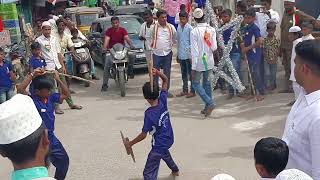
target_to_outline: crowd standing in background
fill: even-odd
[[[282,139],[270,137],[261,139],[255,146],[253,155],[257,172],[263,179],[295,180],[301,178],[305,180],[313,179],[320,180],[320,130],[320,101],[320,41],[315,39],[312,34],[314,28],[320,26],[320,22],[295,7],[295,0],[283,0],[285,11],[281,20],[278,12],[270,8],[273,0],[261,0],[261,6],[256,6],[256,0],[244,0],[236,2],[236,12],[234,13],[229,9],[219,9],[217,14],[222,26],[232,22],[234,15],[243,16],[244,20],[232,47],[229,57],[236,72],[247,91],[239,92],[220,78],[219,87],[228,89],[228,100],[236,96],[262,101],[271,93],[276,93],[278,87],[277,76],[279,57],[281,58],[285,73],[285,89],[281,93],[294,93],[294,100],[287,105],[293,106],[287,118]],[[27,176],[48,179],[48,155],[51,163],[56,167],[55,179],[62,180],[66,178],[69,166],[69,157],[64,147],[55,134],[55,114],[64,114],[59,105],[65,100],[71,109],[81,110],[82,106],[77,105],[73,102],[68,80],[63,74],[72,74],[72,56],[75,52],[73,39],[79,38],[88,41],[72,22],[70,16],[60,17],[50,15],[49,20],[43,22],[38,19],[34,29],[36,38],[31,46],[32,55],[28,74],[20,84],[14,85],[16,78],[11,64],[5,61],[4,49],[0,48],[0,151],[1,155],[10,159],[15,169],[11,178]],[[149,154],[143,174],[145,179],[157,180],[160,159],[165,161],[175,176],[179,176],[179,169],[169,152],[174,140],[168,108],[167,98],[180,97],[193,98],[197,94],[205,104],[200,114],[209,118],[217,105],[213,92],[211,78],[215,64],[221,60],[222,47],[218,47],[217,38],[218,31],[205,21],[205,16],[202,3],[190,13],[188,6],[183,3],[175,17],[177,27],[167,22],[167,12],[161,9],[156,9],[154,3],[150,2],[143,16],[144,21],[139,32],[139,38],[143,43],[148,63],[153,64],[152,71],[154,82],[146,82],[142,89],[144,97],[151,107],[146,110],[142,132],[125,146],[130,147],[146,138],[148,132],[153,136],[152,148]],[[126,29],[120,26],[121,22],[115,15],[111,20],[112,27],[106,30],[104,38],[104,49],[109,49],[117,43],[134,47]],[[170,90],[172,63],[174,57],[179,64],[181,71],[182,91],[173,96]],[[106,59],[104,67],[103,83],[101,91],[107,91],[110,74],[111,59]],[[222,32],[224,44],[228,45],[234,26]],[[236,179],[228,175],[222,174],[211,178],[215,180]],[[133,79],[133,62],[129,59],[128,76]],[[22,107],[16,111],[11,110],[17,105],[27,104],[27,109]],[[92,60],[92,78],[98,80]],[[280,23],[281,36],[277,37],[275,33]],[[21,129],[21,123],[26,123],[29,128]],[[176,58],[172,50],[176,44],[177,50]],[[19,95],[14,96],[15,87]],[[192,21],[196,22],[195,26],[190,25]],[[23,118],[17,120],[15,116]],[[36,176],[37,172],[42,173]]]

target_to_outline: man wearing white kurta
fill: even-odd
[[[211,83],[209,77],[212,72],[214,65],[214,61],[213,52],[217,49],[216,30],[208,24],[204,22],[204,16],[203,12],[200,8],[194,9],[193,16],[198,25],[191,31],[190,39],[191,43],[192,70],[192,75],[193,87],[194,89],[205,103],[205,108],[200,112],[206,116],[210,116],[215,106],[214,99],[213,99]],[[200,83],[201,78],[203,83],[201,87]]]
[[[287,169],[294,168],[303,171],[314,178],[314,180],[320,180],[320,60],[320,41],[312,40],[308,40],[300,43],[295,48],[296,52],[295,67],[294,71],[296,80],[299,85],[303,87],[300,92],[299,96],[292,108],[288,116],[284,132],[282,139],[289,145],[289,157]]]

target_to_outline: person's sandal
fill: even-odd
[[[72,109],[79,110],[80,110],[84,107],[77,105],[73,105],[69,107]]]
[[[180,92],[180,93],[175,96],[178,97],[182,97],[187,95],[188,94],[184,92]]]
[[[56,108],[55,110],[55,114],[61,114],[59,115],[64,114],[64,110],[63,112],[60,108]]]
[[[192,98],[196,96],[196,94],[194,93],[188,93],[186,96],[186,98]]]

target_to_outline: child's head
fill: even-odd
[[[74,38],[78,38],[78,29],[74,28],[70,30],[71,34],[73,37]]]
[[[258,173],[262,178],[275,178],[280,172],[284,170],[287,164],[288,160],[289,153],[289,149],[286,143],[282,140],[277,138],[270,137],[268,138],[264,138],[257,142],[255,146],[254,151],[255,166]]]
[[[243,15],[247,10],[248,6],[246,1],[242,0],[243,1],[238,1],[236,5],[236,14],[241,15]]]
[[[53,86],[52,84],[46,75],[42,75],[44,76],[39,76],[33,79],[33,83],[35,92],[35,94],[42,98],[48,98],[50,96]]]
[[[254,23],[254,22],[256,18],[256,13],[255,9],[251,8],[250,9],[246,11],[244,17],[245,17],[244,21],[246,24],[250,24]]]
[[[3,48],[0,47],[0,62],[4,61],[5,57],[5,53]]]
[[[289,29],[289,34],[288,36],[289,40],[293,42],[294,41],[297,39],[302,37],[302,32],[300,27],[298,26],[294,26]]]
[[[261,0],[261,5],[265,7],[267,10],[271,9],[272,1],[273,0]]]
[[[184,25],[188,23],[188,13],[185,11],[183,11],[179,13],[179,17],[181,25]]]
[[[229,23],[231,19],[232,15],[232,11],[229,9],[224,9],[226,10],[222,10],[220,14],[220,17],[224,24]]]
[[[306,21],[302,23],[300,27],[301,27],[303,36],[306,36],[312,33],[313,29],[313,24],[310,23],[312,22]]]
[[[151,91],[151,84],[150,82],[146,82],[143,86],[142,88],[143,94],[145,99],[150,103],[154,101],[158,100],[159,96],[159,87],[157,83],[154,83],[153,86],[153,91]]]
[[[37,57],[39,57],[41,53],[41,45],[37,42],[35,42],[31,44],[31,50],[33,55]]]
[[[274,36],[276,29],[276,23],[271,21],[271,23],[270,21],[267,25],[267,31],[269,36]]]

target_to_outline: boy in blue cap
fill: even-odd
[[[58,180],[64,180],[66,177],[69,165],[69,159],[68,155],[59,139],[55,136],[54,132],[55,126],[55,103],[61,103],[70,96],[70,92],[66,86],[61,80],[57,71],[55,71],[55,79],[58,84],[61,88],[61,93],[50,93],[53,88],[52,82],[47,78],[43,69],[39,68],[34,70],[34,72],[30,73],[22,83],[17,86],[17,89],[19,93],[25,94],[27,86],[32,82],[34,87],[34,92],[30,95],[32,98],[42,119],[48,130],[48,135],[50,142],[50,158],[51,162],[56,168],[55,176],[54,178]]]
[[[131,147],[137,143],[145,139],[148,132],[153,136],[152,141],[152,148],[148,156],[148,157],[143,174],[144,176],[144,180],[156,180],[158,176],[158,172],[160,164],[160,160],[163,159],[172,171],[172,175],[179,176],[179,170],[177,166],[171,156],[169,149],[172,145],[174,141],[174,137],[167,105],[168,91],[168,78],[164,74],[157,70],[158,69],[153,68],[153,75],[161,78],[163,82],[161,91],[159,96],[159,88],[158,83],[154,83],[152,91],[150,82],[146,82],[142,88],[144,97],[150,104],[151,106],[145,111],[144,124],[142,131],[135,139],[131,141],[126,144],[127,148]]]

